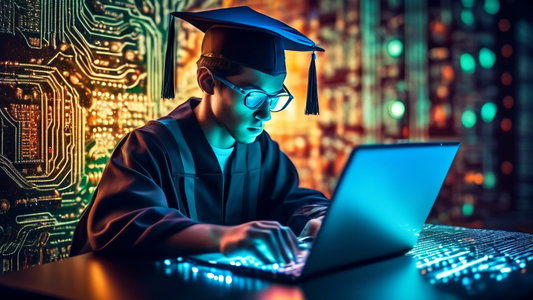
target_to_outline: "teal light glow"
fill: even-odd
[[[497,112],[497,105],[491,102],[488,102],[484,104],[481,109],[481,118],[486,122],[492,122]]]
[[[496,59],[496,56],[494,52],[487,48],[483,48],[480,50],[479,57],[480,66],[486,69],[490,69],[494,64]]]
[[[468,9],[463,9],[461,12],[461,19],[464,23],[468,25],[472,25],[474,22],[474,17],[472,11]]]
[[[461,118],[463,125],[467,128],[472,128],[475,124],[477,120],[476,116],[474,112],[470,110],[465,110],[462,115],[462,118]]]
[[[390,56],[395,57],[397,57],[401,55],[403,51],[403,44],[401,41],[397,40],[393,40],[389,42],[387,46],[387,50]]]
[[[474,209],[473,205],[469,203],[464,203],[462,209],[463,213],[465,216],[469,216],[473,214]]]
[[[391,103],[389,108],[389,112],[393,118],[397,119],[401,119],[403,116],[405,112],[405,105],[400,101],[396,100]]]
[[[486,172],[484,176],[483,186],[487,189],[493,189],[496,183],[496,178],[494,173],[492,172]]]
[[[488,260],[488,256],[485,256],[481,258],[462,265],[456,268],[454,268],[450,270],[445,271],[436,275],[436,279],[443,279],[443,283],[445,278],[446,280],[448,276],[467,268],[480,262]]]
[[[398,92],[404,92],[405,90],[405,82],[403,81],[398,81],[397,86],[396,85]]]
[[[474,3],[474,0],[463,0],[461,1],[463,6],[467,8],[472,8]]]
[[[484,6],[484,10],[489,14],[495,15],[499,10],[500,8],[500,2],[497,0],[485,0]]]
[[[462,56],[461,54],[460,62],[461,70],[462,68],[463,72],[470,74],[473,74],[475,71],[475,61],[471,54],[465,53]]]

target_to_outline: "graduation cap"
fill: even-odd
[[[202,56],[217,58],[255,69],[273,76],[286,73],[284,50],[301,51],[313,51],[308,77],[308,88],[305,114],[319,114],[315,60],[316,58],[315,51],[326,51],[297,30],[277,20],[260,13],[246,6],[235,7],[198,12],[175,12],[171,13],[166,54],[162,93],[162,98],[174,98],[174,75],[175,65],[174,58],[175,54],[174,43],[176,37],[174,21],[176,17],[183,19],[205,33],[202,45]]]

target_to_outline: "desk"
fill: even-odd
[[[10,297],[20,299],[38,295],[50,298],[85,299],[286,299],[503,299],[533,299],[533,235],[528,234],[431,225],[425,225],[414,248],[406,255],[321,276],[293,285],[242,276],[227,271],[180,262],[176,259],[166,261],[111,259],[88,254],[11,273],[0,275],[0,293],[2,300]]]

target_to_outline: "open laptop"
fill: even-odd
[[[300,246],[302,251],[298,261],[286,265],[282,264],[264,265],[250,257],[228,258],[219,253],[188,256],[185,259],[191,262],[223,269],[228,269],[233,272],[285,281],[301,280],[340,268],[373,262],[404,254],[414,246],[419,234],[439,192],[460,145],[459,141],[437,143],[412,143],[358,146],[352,151],[332,197],[330,205],[319,232],[313,242],[302,240]]]

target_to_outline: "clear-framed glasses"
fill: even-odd
[[[208,70],[213,76],[215,78],[219,80],[226,85],[244,96],[244,102],[247,107],[251,109],[258,109],[268,98],[270,111],[274,112],[278,112],[286,108],[293,98],[294,98],[284,84],[281,91],[275,93],[269,94],[262,90],[253,88],[245,89],[237,86],[205,67],[201,67]]]

